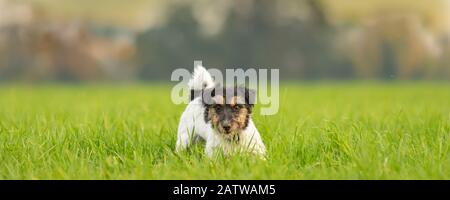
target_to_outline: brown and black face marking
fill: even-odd
[[[207,90],[208,93],[203,95],[203,102],[206,108],[204,114],[205,122],[211,121],[212,126],[228,140],[239,140],[239,134],[247,127],[254,103],[255,96],[255,92],[246,88],[240,87],[233,88],[216,88]]]

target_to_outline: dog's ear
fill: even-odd
[[[246,87],[238,87],[238,93],[243,94],[243,95],[245,99],[245,104],[246,104],[252,107],[253,106],[256,104],[256,91],[252,89],[250,89]]]
[[[215,88],[206,88],[208,89],[203,89],[202,95],[202,99],[203,105],[210,105],[214,104],[214,102],[213,98],[215,95]]]
[[[255,90],[246,88],[246,101],[249,105],[254,106],[256,103],[256,92]]]

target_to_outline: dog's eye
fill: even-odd
[[[234,106],[233,109],[235,111],[239,111],[240,110],[240,106]]]
[[[222,106],[218,105],[216,105],[215,108],[216,111],[220,112],[222,110]]]

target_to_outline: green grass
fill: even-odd
[[[268,161],[237,156],[227,159],[209,160],[202,154],[203,146],[197,146],[180,157],[173,153],[178,119],[185,105],[173,105],[170,100],[170,86],[152,85],[52,86],[0,86],[0,179],[450,179],[450,85],[446,83],[392,83],[388,84],[355,82],[335,84],[285,84],[281,89],[281,106],[279,114],[274,116],[260,116],[257,108],[253,119],[261,133],[268,150]]]

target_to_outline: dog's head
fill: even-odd
[[[255,91],[244,87],[235,87],[225,88],[221,87],[217,88],[205,89],[203,93],[203,103],[206,109],[204,114],[205,122],[211,121],[212,126],[218,133],[222,134],[225,139],[231,140],[239,136],[240,133],[247,128],[249,120],[256,99],[255,95]]]

